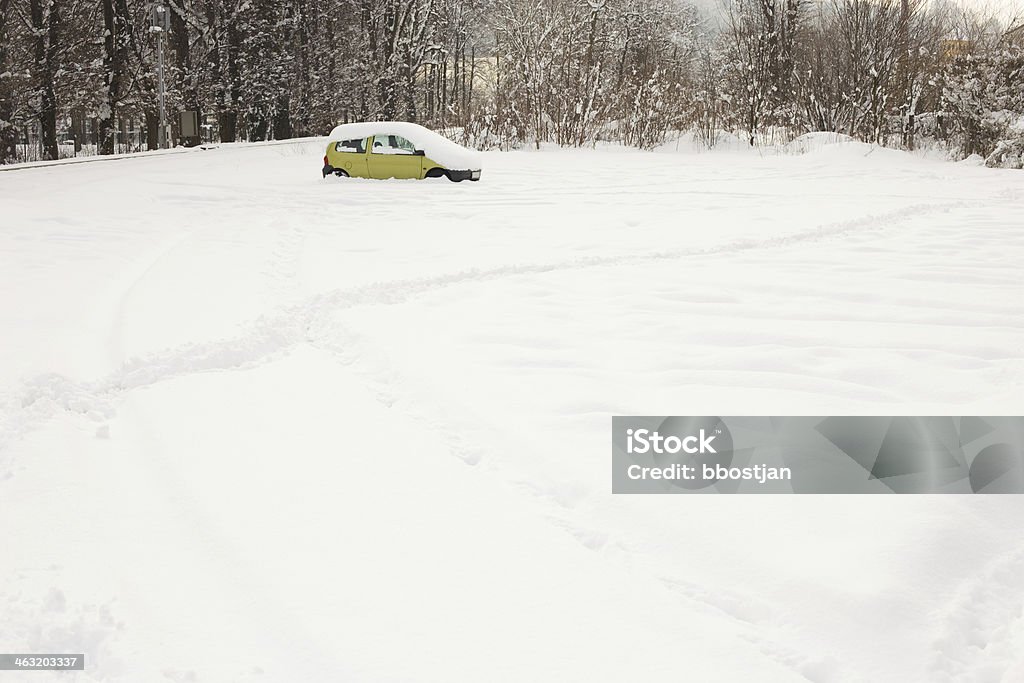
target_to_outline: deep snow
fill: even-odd
[[[0,652],[87,652],[86,674],[31,674],[31,681],[726,681],[1018,681],[1024,678],[1024,547],[1019,532],[1024,501],[1017,497],[614,497],[609,494],[610,414],[1021,414],[1024,373],[1024,308],[1019,271],[1024,251],[1024,187],[1019,173],[936,162],[854,144],[817,144],[809,154],[647,153],[619,150],[488,153],[481,183],[320,179],[323,139],[288,146],[231,146],[168,156],[0,173],[0,611]]]

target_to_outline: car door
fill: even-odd
[[[367,177],[367,150],[369,143],[369,138],[337,141],[328,155],[329,160],[334,167],[344,170],[347,174],[353,177]]]
[[[422,155],[418,155],[413,144],[402,136],[394,135],[378,135],[373,137],[370,153],[367,158],[370,177],[383,179],[388,178],[409,179],[422,177]]]

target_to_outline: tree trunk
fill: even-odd
[[[227,110],[220,113],[218,119],[218,124],[221,142],[227,143],[236,141],[237,133],[237,112],[231,110]]]
[[[312,128],[311,109],[311,92],[313,87],[310,81],[310,43],[308,39],[309,7],[305,2],[298,2],[295,7],[296,19],[294,31],[297,31],[298,55],[298,76],[297,80],[298,94],[298,100],[296,108],[295,126],[300,136],[308,135]]]
[[[472,106],[473,90],[476,72],[475,45],[471,47],[471,51],[468,90],[466,98],[466,102],[464,116],[464,121],[468,124],[472,117]]]
[[[251,113],[248,118],[248,141],[263,141],[268,139],[268,122],[266,116],[261,112],[257,113]]]
[[[159,148],[159,114],[157,110],[148,108],[145,112],[146,140],[146,144],[147,150],[154,150]]]
[[[81,109],[76,109],[72,112],[71,125],[72,133],[74,141],[74,151],[76,156],[81,153],[85,132],[84,116]]]
[[[290,115],[290,98],[287,93],[283,93],[276,98],[274,115],[272,120],[273,130],[273,138],[277,140],[291,139],[292,135],[292,129]]]
[[[42,0],[30,0],[30,12],[34,38],[33,42],[39,104],[38,116],[41,132],[41,150],[43,159],[55,160],[59,157],[56,129],[57,106],[54,81],[56,69],[56,48],[59,35],[59,6],[57,0],[52,0],[48,14],[43,11]]]
[[[171,0],[171,42],[174,52],[175,58],[177,88],[184,110],[196,112],[198,125],[199,108],[197,90],[191,60],[189,45],[189,29],[186,19],[188,12],[187,0]],[[182,137],[180,141],[183,146],[190,147],[197,146],[201,141],[197,128],[196,135],[187,137]]]
[[[227,23],[226,82],[221,109],[218,116],[221,142],[235,142],[238,134],[238,105],[239,77],[238,58],[241,47],[241,34],[236,26],[237,22],[229,18]]]
[[[16,157],[16,149],[18,132],[12,120],[14,112],[13,91],[10,84],[11,78],[0,78],[0,165],[13,162]],[[8,12],[10,8],[10,0],[0,0],[0,73],[6,73],[8,69],[10,39],[8,27]]]
[[[105,96],[101,108],[99,119],[99,130],[98,153],[106,155],[115,154],[115,117],[122,95],[122,84],[125,66],[127,61],[125,50],[121,37],[122,33],[121,22],[115,11],[114,0],[102,0],[102,6],[105,32],[103,61],[105,84]]]

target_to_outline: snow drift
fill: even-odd
[[[813,132],[799,136],[784,146],[783,150],[787,153],[799,155],[817,151],[828,145],[839,145],[857,142],[851,137],[844,134],[832,132]]]

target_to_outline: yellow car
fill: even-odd
[[[330,134],[322,171],[323,178],[333,174],[340,177],[414,179],[445,177],[454,182],[465,180],[479,181],[481,173],[481,153],[463,147],[424,127],[409,122],[365,122],[338,125]]]

